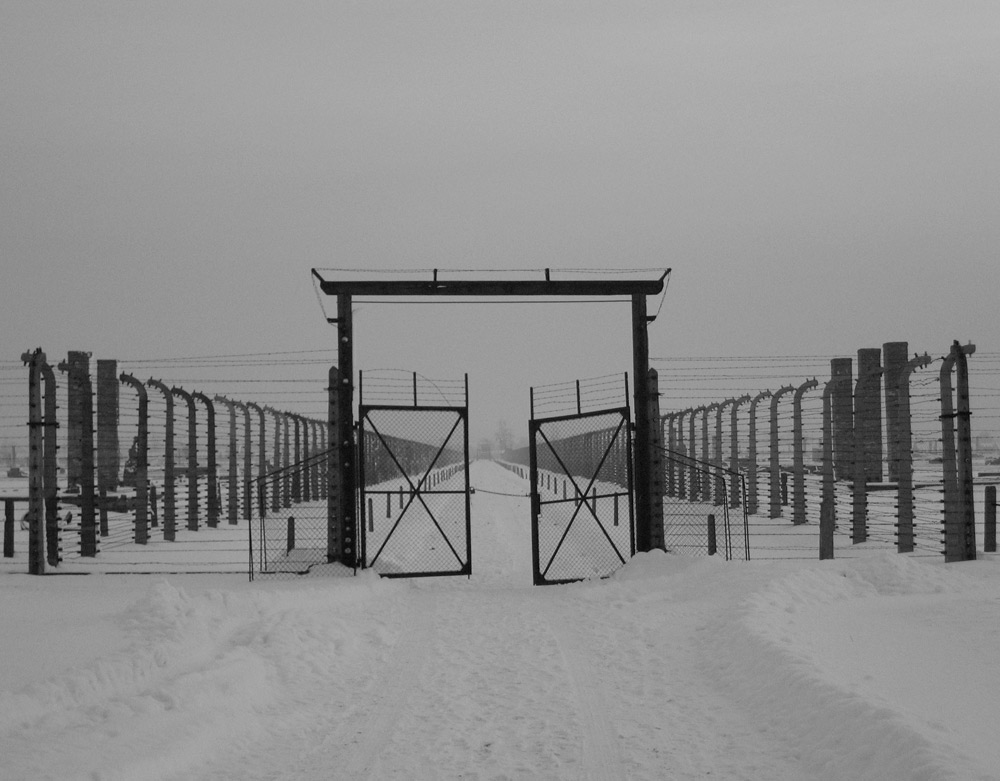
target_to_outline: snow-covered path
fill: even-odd
[[[273,741],[259,742],[252,752],[213,763],[203,778],[397,778],[526,779],[803,778],[802,767],[751,725],[706,678],[698,634],[707,624],[700,593],[689,591],[667,601],[664,593],[642,595],[642,567],[633,567],[633,582],[538,589],[530,586],[530,544],[526,499],[481,491],[474,496],[475,575],[470,579],[441,579],[379,584],[382,598],[371,600],[366,618],[382,636],[377,655],[358,658],[333,681],[311,680],[308,706],[297,705],[313,715],[304,741],[281,728]],[[472,481],[495,492],[523,493],[524,482],[491,464],[477,464]],[[344,677],[356,684],[345,689]],[[289,753],[290,738],[298,747]]]
[[[17,646],[74,643],[59,631],[58,621],[68,620],[82,651],[71,665],[68,656],[53,658],[44,674],[33,674],[23,654],[16,668],[26,681],[3,679],[0,694],[0,778],[161,779],[886,779],[995,778],[996,750],[981,723],[996,723],[998,674],[982,665],[997,631],[979,628],[970,643],[947,650],[955,669],[978,667],[948,679],[948,700],[949,723],[934,719],[943,692],[927,679],[906,678],[908,668],[927,676],[926,664],[1000,597],[992,558],[961,571],[893,555],[843,562],[733,562],[642,553],[610,579],[546,588],[531,587],[527,483],[492,463],[475,463],[473,500],[473,577],[387,581],[367,571],[352,579],[244,583],[220,576],[118,579],[99,576],[43,579],[10,576],[5,604],[15,624],[34,629]],[[919,651],[877,634],[871,619],[902,600],[911,614],[947,607],[954,619],[945,632],[924,629]],[[853,658],[851,633],[858,632],[866,653]],[[90,610],[95,617],[92,636],[79,618]],[[912,657],[906,666],[885,662],[901,652]],[[123,582],[137,590],[133,601],[122,601]],[[36,613],[49,611],[47,635]]]

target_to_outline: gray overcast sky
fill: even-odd
[[[100,357],[182,356],[325,348],[334,343],[311,284],[309,268],[674,268],[670,288],[650,335],[654,355],[844,355],[894,339],[940,355],[956,337],[995,351],[1000,340],[1000,3],[941,0],[802,2],[548,2],[64,2],[0,0],[0,254],[3,260],[0,311],[5,358],[38,345],[57,357],[78,348]],[[477,394],[495,401],[496,416],[512,416],[511,397],[523,408],[528,385],[629,369],[628,306],[499,307],[392,307],[370,304],[357,311],[358,368],[402,368],[450,378],[468,370]]]

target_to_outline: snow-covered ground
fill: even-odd
[[[653,552],[639,555],[610,578],[565,586],[531,587],[528,499],[480,491],[473,496],[473,577],[385,581],[368,571],[351,578],[248,582],[243,574],[31,576],[0,574],[0,779],[772,779],[1000,779],[1000,668],[995,661],[1000,642],[1000,576],[995,555],[959,565],[878,551],[828,562],[780,560],[731,562]],[[526,482],[493,463],[473,464],[473,484],[499,492],[522,493]]]

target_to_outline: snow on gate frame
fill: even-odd
[[[543,269],[544,279],[500,280],[492,279],[444,279],[435,268],[430,279],[395,279],[369,280],[327,279],[319,272],[332,270],[313,268],[311,274],[323,295],[336,297],[336,317],[327,317],[327,322],[337,326],[338,366],[331,373],[330,434],[332,463],[329,473],[328,561],[336,561],[353,566],[358,550],[355,519],[355,500],[358,483],[357,466],[353,457],[354,397],[354,369],[352,301],[354,296],[413,297],[431,298],[442,297],[592,298],[627,297],[631,300],[635,428],[634,461],[637,551],[646,551],[664,547],[663,516],[653,510],[651,444],[659,424],[650,415],[650,385],[640,379],[649,377],[649,354],[647,325],[656,318],[647,314],[647,296],[660,294],[672,269],[640,270],[619,273],[656,274],[654,279],[593,278],[552,279],[552,273],[581,274],[580,270]],[[334,272],[357,273],[361,270],[333,269]]]

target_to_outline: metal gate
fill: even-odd
[[[530,425],[530,472],[532,507],[533,580],[535,585],[562,583],[609,575],[633,556],[635,549],[630,413],[628,406],[536,419],[533,405]]]
[[[383,577],[471,575],[470,495],[467,406],[370,406],[362,404],[359,408],[360,432],[358,443],[361,523],[360,548],[362,567],[373,568]]]

